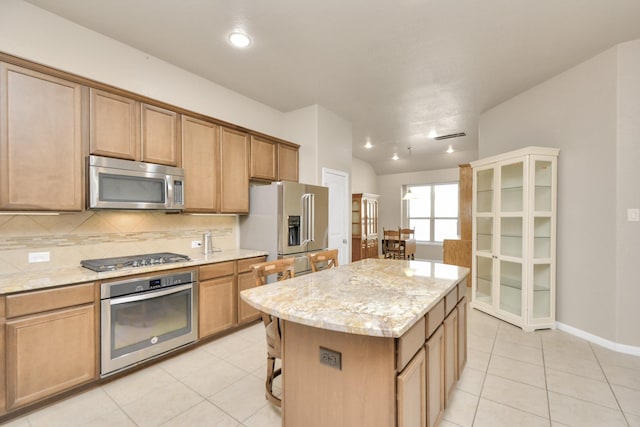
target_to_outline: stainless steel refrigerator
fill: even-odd
[[[249,215],[240,217],[240,247],[248,249],[261,250],[269,252],[268,260],[292,257],[296,259],[295,266],[296,275],[304,274],[311,271],[306,254],[310,252],[328,249],[328,188],[319,186],[283,181],[266,185],[252,184],[250,188],[250,208]]]

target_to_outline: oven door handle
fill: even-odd
[[[138,301],[145,300],[168,295],[175,293],[181,292],[181,291],[193,288],[193,283],[189,283],[184,285],[172,287],[168,289],[151,292],[146,292],[142,294],[138,294],[126,297],[119,297],[111,298],[109,302],[111,305],[115,305]]]

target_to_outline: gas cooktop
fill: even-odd
[[[98,272],[119,270],[125,268],[139,267],[187,261],[191,259],[188,256],[174,253],[154,253],[150,254],[145,254],[120,257],[106,258],[87,260],[81,260],[81,266],[92,270]]]

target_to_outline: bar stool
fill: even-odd
[[[405,258],[410,259],[414,259],[415,255],[413,252],[408,255],[407,256],[406,245],[408,240],[415,240],[415,228],[411,229],[412,228],[400,228],[399,233],[400,231],[400,238],[404,243],[403,253],[402,255],[403,259]]]
[[[313,273],[314,272],[338,266],[338,248],[333,250],[329,250],[316,252],[307,254]]]
[[[282,358],[282,337],[281,333],[282,329],[281,319],[263,312],[261,314],[265,326],[267,345],[267,376],[265,386],[266,391],[265,396],[271,403],[278,407],[281,407],[281,399],[277,397],[273,394],[273,385],[274,379],[282,373],[281,369],[275,370],[275,360]],[[265,285],[268,277],[279,273],[277,281],[281,281],[295,276],[294,269],[294,258],[287,258],[252,265],[253,272],[256,286],[261,286]]]

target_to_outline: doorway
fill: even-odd
[[[349,174],[341,171],[326,168],[322,168],[322,185],[329,188],[329,237],[328,245],[330,249],[339,249],[339,264],[344,265],[350,263],[350,220],[349,216],[350,212],[350,201],[351,197],[349,185]]]

